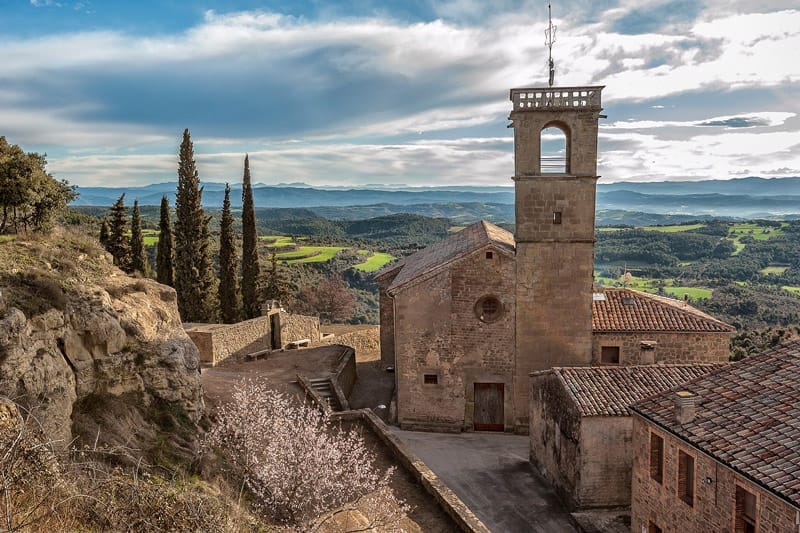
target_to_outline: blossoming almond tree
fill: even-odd
[[[368,527],[379,525],[384,529],[394,529],[408,509],[403,502],[397,501],[388,486],[394,467],[382,474],[374,465],[374,455],[356,431],[346,430],[331,422],[328,416],[309,405],[300,404],[295,399],[269,388],[265,381],[242,380],[234,389],[232,401],[219,407],[216,423],[207,435],[206,447],[216,447],[224,451],[236,467],[243,483],[254,495],[257,506],[279,521],[297,527],[316,528],[326,520],[318,517],[337,509],[353,510],[359,503],[382,516],[370,517]]]

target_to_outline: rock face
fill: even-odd
[[[108,264],[103,268],[83,269],[79,264],[64,285],[65,304],[28,317],[9,300],[0,309],[0,394],[24,404],[36,413],[47,435],[67,446],[82,429],[74,426],[78,409],[89,400],[95,409],[102,411],[105,400],[119,404],[121,398],[140,414],[166,407],[194,424],[202,417],[203,399],[199,376],[199,353],[184,331],[177,308],[175,290],[151,280],[131,278]],[[111,433],[123,431],[122,427],[98,427],[97,432]],[[124,431],[136,432],[138,428],[126,427]],[[144,432],[152,434],[152,427]]]

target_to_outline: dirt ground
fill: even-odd
[[[275,389],[302,396],[302,391],[295,381],[298,373],[311,378],[328,376],[334,371],[341,348],[335,345],[330,345],[272,353],[267,358],[254,361],[227,360],[216,367],[203,369],[201,375],[207,406],[212,409],[229,398],[235,384],[243,378],[266,378]],[[401,525],[404,530],[415,532],[442,532],[457,531],[457,527],[413,477],[403,467],[397,467],[390,484],[397,497],[407,502],[413,509],[406,520]],[[371,408],[380,418],[387,419],[394,384],[394,375],[380,369],[380,354],[378,350],[362,350],[356,352],[357,380],[350,398],[352,409]],[[382,471],[396,465],[393,455],[371,430],[359,422],[357,426],[368,445],[375,452],[377,465]],[[364,326],[337,326],[323,326],[323,332],[339,334],[357,331]]]

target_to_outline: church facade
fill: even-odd
[[[598,122],[601,111],[601,87],[588,87],[511,89],[515,155],[516,235],[483,220],[382,270],[376,277],[380,287],[382,364],[395,367],[397,416],[402,428],[447,431],[489,430],[527,432],[531,373],[553,367],[695,361],[728,361],[728,342],[732,328],[684,303],[624,289],[595,292],[593,287],[594,231]],[[554,166],[542,153],[542,130],[557,127],[566,139],[565,157]]]

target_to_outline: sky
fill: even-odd
[[[243,156],[249,152],[253,182],[268,184],[300,182],[318,186],[410,185],[414,186],[513,185],[513,131],[507,128],[511,87],[544,86],[547,82],[547,1],[507,0],[295,1],[179,0],[0,0],[0,134],[28,151],[47,152],[50,173],[81,186],[130,186],[176,180],[178,149],[184,127],[191,131],[201,181],[241,181]],[[556,86],[604,85],[598,168],[602,183],[619,182],[800,176],[800,8],[796,0],[666,0],[566,0],[554,2]]]

